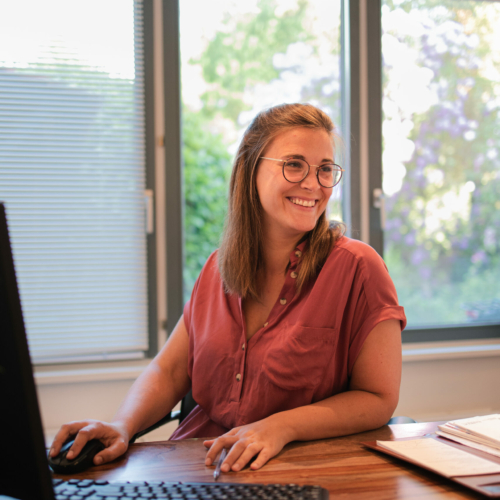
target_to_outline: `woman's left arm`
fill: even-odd
[[[370,332],[355,363],[347,391],[313,404],[278,413],[254,423],[235,428],[217,439],[205,441],[205,446],[210,447],[206,459],[206,465],[212,464],[222,448],[231,448],[221,469],[224,472],[241,470],[256,454],[257,458],[251,465],[252,470],[259,469],[271,458],[280,452],[285,445],[292,441],[305,441],[351,434],[377,428],[387,423],[398,403],[401,374],[401,328],[399,320],[388,320],[380,323]]]

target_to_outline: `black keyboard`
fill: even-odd
[[[329,500],[328,491],[318,486],[301,486],[293,484],[282,485],[278,484],[265,485],[261,484],[217,483],[193,483],[150,481],[110,482],[103,480],[82,480],[74,479],[66,480],[53,479],[56,500],[100,500],[143,499],[210,500],[249,500],[253,499],[264,500],[285,500],[290,499],[299,500]]]

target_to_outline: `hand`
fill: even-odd
[[[278,454],[287,443],[293,440],[289,434],[288,427],[280,423],[277,414],[260,421],[235,428],[216,439],[207,440],[203,443],[208,449],[205,464],[210,466],[223,448],[231,449],[221,467],[221,472],[239,471],[256,455],[258,456],[249,468],[256,470],[263,466],[267,461]]]
[[[56,435],[49,453],[52,458],[58,455],[63,444],[70,438],[76,435],[74,443],[67,454],[67,459],[74,459],[80,452],[86,443],[93,439],[98,439],[104,444],[106,448],[95,456],[93,461],[96,466],[113,460],[127,451],[129,440],[129,436],[124,426],[116,423],[112,424],[95,420],[87,420],[73,422],[63,425]]]

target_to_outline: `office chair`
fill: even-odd
[[[164,425],[165,424],[174,420],[179,420],[179,425],[195,407],[197,404],[193,398],[191,389],[182,400],[181,403],[181,407],[180,411],[173,411],[151,426],[135,434],[129,442],[130,444],[134,443],[137,439],[150,432]]]
[[[187,395],[182,399],[180,411],[173,411],[167,415],[155,424],[134,435],[130,441],[130,443],[134,443],[136,439],[152,431],[173,420],[179,420],[179,425],[195,407],[197,404],[192,395],[190,390]],[[416,421],[409,417],[401,416],[397,416],[391,418],[386,425],[401,424],[416,423]]]
[[[413,419],[409,417],[403,416],[396,416],[392,418],[388,421],[387,425],[400,424],[416,423],[417,422]]]

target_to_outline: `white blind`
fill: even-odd
[[[6,206],[21,297],[32,358],[37,363],[58,362],[81,359],[110,359],[142,356],[148,346],[147,295],[147,271],[144,199],[145,180],[142,3],[123,0],[30,0],[0,0],[0,199]]]

